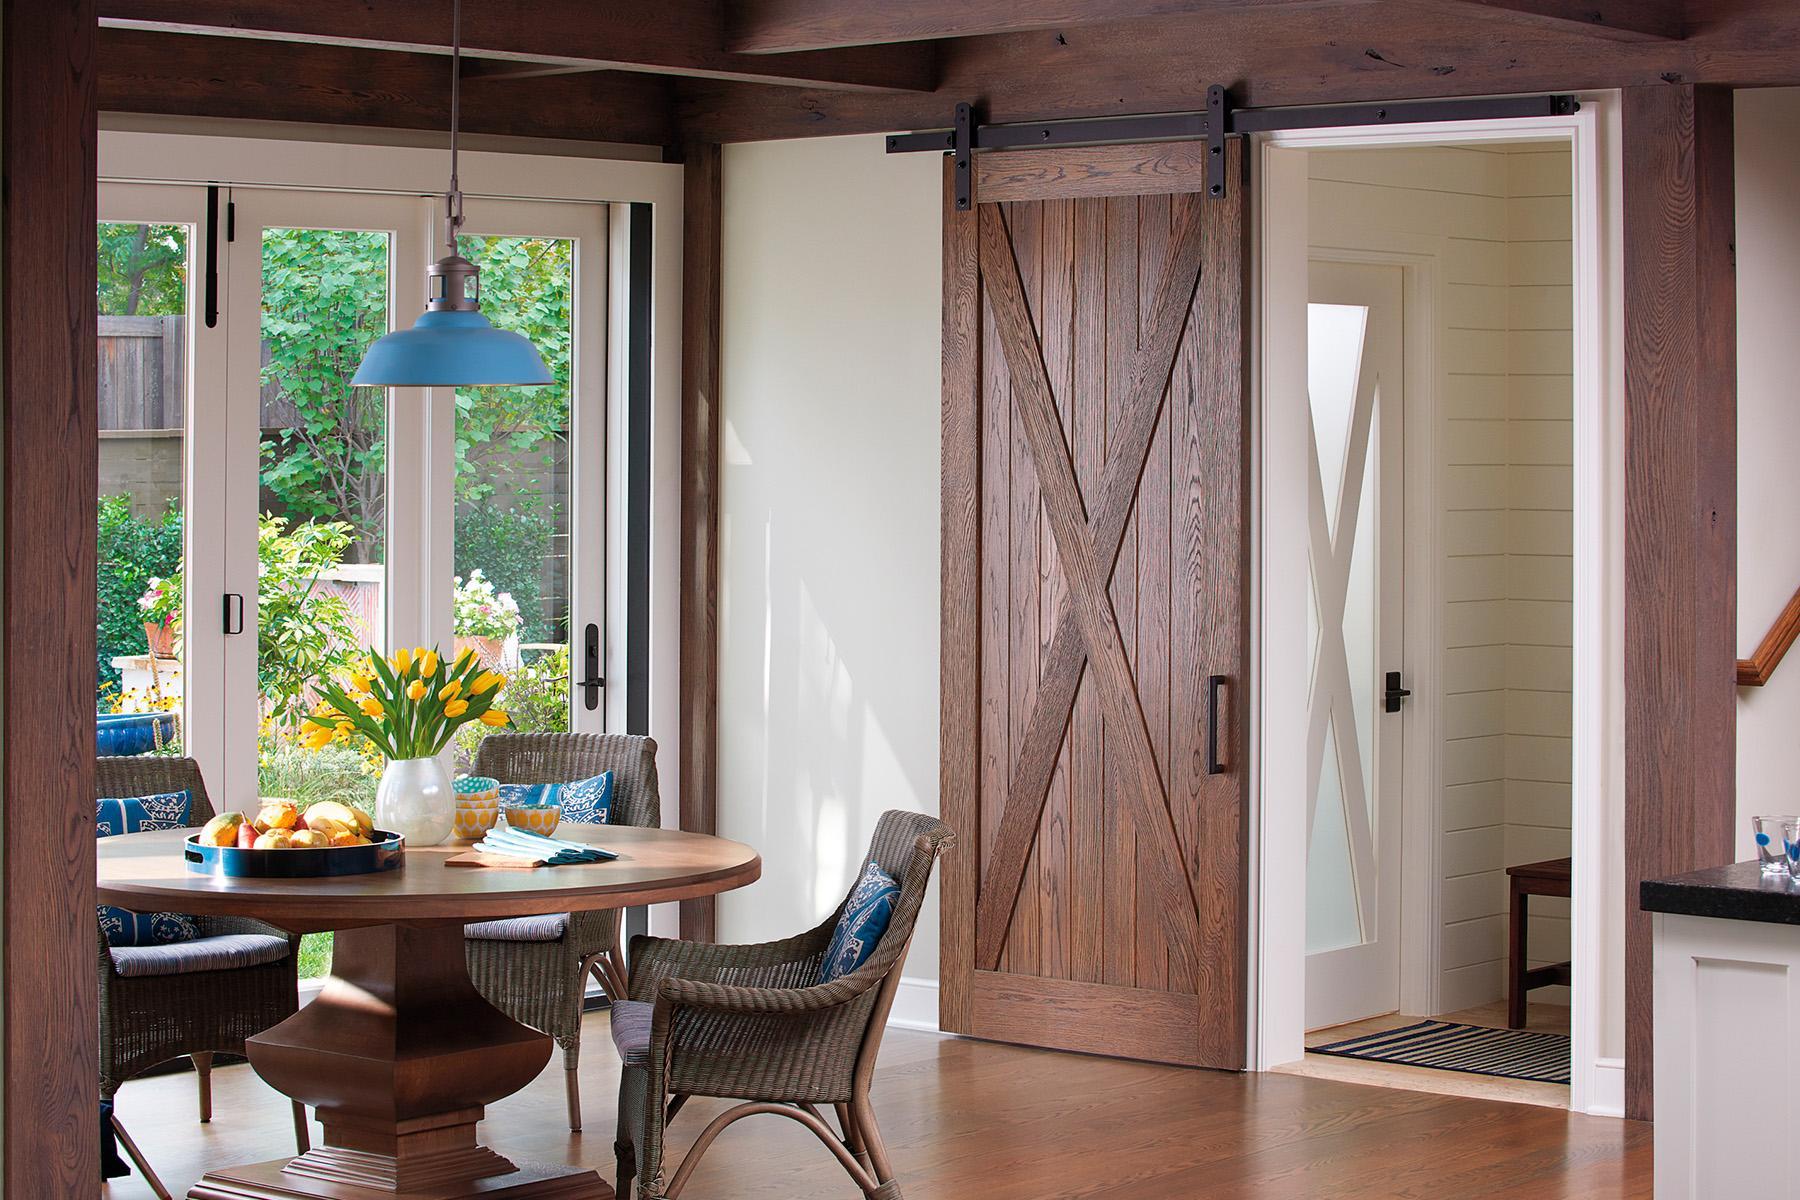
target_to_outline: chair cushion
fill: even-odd
[[[654,1007],[651,1003],[636,1001],[614,1001],[610,1007],[611,1036],[622,1061],[628,1065],[643,1065],[648,1059],[649,1046]]]
[[[519,804],[549,807],[560,807],[562,820],[587,824],[606,824],[610,818],[614,773],[609,770],[591,778],[565,783],[516,784],[503,783],[499,785],[500,801],[504,804]]]
[[[511,918],[465,924],[465,937],[472,940],[525,942],[552,942],[560,940],[566,934],[571,914],[559,913]]]
[[[117,947],[111,951],[115,973],[124,977],[163,976],[207,971],[236,969],[266,964],[287,958],[290,944],[285,937],[260,934],[232,934],[190,939],[178,943]]]
[[[174,792],[127,798],[97,799],[96,838],[156,830],[180,829],[188,826],[192,795],[184,789]],[[191,916],[168,912],[140,913],[113,906],[97,906],[97,918],[110,946],[144,946],[180,942],[197,937],[198,928]]]
[[[896,881],[875,863],[870,862],[845,904],[834,931],[821,967],[820,982],[826,983],[853,972],[868,958],[888,926],[900,889]]]

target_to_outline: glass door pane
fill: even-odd
[[[603,725],[597,690],[578,686],[600,672],[586,670],[587,628],[601,645],[604,625],[601,589],[606,541],[596,500],[604,476],[602,359],[604,342],[603,292],[588,299],[583,284],[604,278],[604,210],[597,206],[549,205],[484,201],[469,204],[469,228],[483,230],[462,237],[462,252],[481,268],[482,309],[493,324],[528,337],[544,358],[554,382],[541,387],[457,389],[454,402],[453,632],[457,648],[472,650],[507,678],[500,702],[515,729],[524,732],[598,731]],[[460,731],[456,746],[459,765],[470,766],[487,727],[473,724]]]
[[[271,225],[261,229],[260,387],[258,392],[257,667],[260,724],[259,787],[261,794],[373,802],[375,767],[361,746],[344,742],[313,751],[301,745],[303,715],[317,699],[315,685],[320,678],[345,671],[366,647],[386,648],[385,593],[387,412],[383,390],[351,387],[350,381],[368,346],[389,330],[390,232]]]
[[[97,667],[100,753],[181,752],[185,719],[184,470],[190,364],[190,297],[196,229],[188,223],[147,220],[106,220],[98,223],[98,366],[99,440],[97,604]],[[132,720],[130,714],[167,713],[167,719]]]

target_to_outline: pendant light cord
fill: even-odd
[[[462,196],[460,191],[458,171],[458,152],[460,105],[460,18],[461,0],[452,0],[453,20],[453,38],[450,137],[450,190],[447,199],[446,222],[446,244],[451,256],[459,254],[457,232],[462,222]]]

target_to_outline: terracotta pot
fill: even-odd
[[[173,621],[160,624],[155,624],[147,622],[143,625],[150,653],[153,657],[168,658],[176,657],[177,652],[178,632]]]
[[[484,667],[491,669],[498,669],[504,661],[505,639],[492,637],[460,637],[455,638],[455,646],[458,656],[465,648],[473,649]]]

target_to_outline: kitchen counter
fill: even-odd
[[[1800,1177],[1769,1169],[1771,1147],[1786,1146],[1800,1117],[1800,1099],[1792,1082],[1800,1076],[1800,888],[1784,874],[1764,876],[1754,860],[1641,883],[1639,906],[1651,914],[1654,951],[1654,1030],[1655,1194],[1658,1200],[1711,1200],[1715,1197],[1761,1196],[1800,1197]]]

